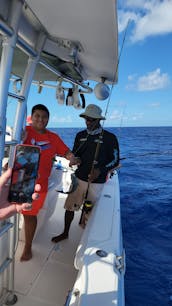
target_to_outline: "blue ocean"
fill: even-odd
[[[119,171],[119,175],[121,195],[121,214],[123,233],[123,241],[126,254],[126,263],[125,286],[126,306],[163,306],[172,305],[172,194],[172,127],[132,127],[128,128],[106,128],[116,134],[119,140],[122,166]],[[74,129],[70,128],[62,129],[52,129],[59,134],[67,145],[72,148],[75,135],[80,129]]]

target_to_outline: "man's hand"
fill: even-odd
[[[91,182],[92,182],[98,178],[100,174],[101,173],[99,168],[94,168],[88,176],[88,181]]]
[[[80,165],[81,161],[79,157],[75,157],[75,155],[70,151],[68,151],[65,156],[65,158],[69,160],[70,161],[69,164],[70,168],[72,165]]]
[[[81,163],[81,159],[79,157],[75,157],[75,155],[70,161],[69,166],[72,167],[70,166],[75,165],[79,166]]]

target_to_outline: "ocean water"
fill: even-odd
[[[107,129],[116,134],[119,140],[121,154],[121,167],[119,173],[121,196],[121,214],[123,234],[123,241],[126,254],[125,293],[126,301],[126,306],[167,306],[172,305],[172,127],[136,127],[134,128],[109,128]],[[62,138],[69,147],[72,148],[75,134],[81,129],[71,129],[54,129]]]

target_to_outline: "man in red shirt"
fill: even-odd
[[[23,210],[22,212],[24,216],[25,240],[25,244],[23,252],[20,261],[29,261],[32,257],[32,243],[34,235],[36,230],[37,224],[37,215],[39,211],[42,207],[44,203],[47,194],[48,186],[48,179],[51,171],[52,165],[52,161],[56,154],[64,157],[69,160],[71,165],[75,163],[75,159],[74,155],[58,135],[46,129],[48,123],[49,117],[49,112],[47,108],[41,104],[33,106],[31,115],[32,125],[30,126],[26,126],[26,130],[24,140],[24,144],[36,145],[40,147],[41,151],[40,162],[39,164],[38,175],[36,182],[41,185],[41,190],[40,195],[38,200],[32,202],[32,209],[27,211]]]

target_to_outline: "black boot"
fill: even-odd
[[[65,223],[64,229],[63,233],[57,236],[52,237],[51,241],[55,243],[59,242],[60,241],[68,238],[68,237],[70,226],[73,220],[74,216],[74,211],[70,211],[66,210],[65,215],[64,221]]]

